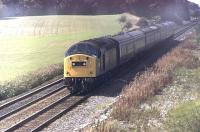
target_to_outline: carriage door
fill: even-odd
[[[103,54],[103,71],[105,71],[105,65],[106,67],[105,62],[105,54]]]

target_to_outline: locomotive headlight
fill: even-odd
[[[84,61],[83,66],[86,66],[86,62],[85,63]]]
[[[75,63],[73,61],[72,66],[75,66]]]

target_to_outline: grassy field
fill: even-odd
[[[120,25],[117,20],[120,15],[110,15],[108,16],[37,16],[21,17],[4,19],[0,20],[0,55],[1,59],[0,64],[0,71],[1,75],[0,78],[0,82],[9,81],[19,76],[46,66],[51,64],[62,63],[64,55],[64,51],[71,45],[78,41],[109,34],[114,34],[120,31]]]

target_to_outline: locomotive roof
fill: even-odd
[[[159,28],[155,26],[150,26],[150,27],[139,29],[142,31],[146,33],[157,30]]]
[[[161,22],[160,24],[156,24],[157,27],[162,28],[163,26],[163,24]]]
[[[141,37],[145,35],[144,34],[142,31],[136,30],[137,31],[133,31],[121,34],[111,37],[115,40],[120,41],[122,41],[128,39],[136,39]]]
[[[136,38],[142,36],[144,36],[143,32],[138,30],[134,31],[128,32],[128,34],[135,37]]]
[[[100,56],[99,55],[101,51],[101,49],[104,50],[109,50],[109,49],[117,47],[117,41],[116,43],[113,39],[106,37],[102,37],[100,38],[93,39],[82,41],[80,42],[75,44],[68,49],[65,54],[65,56],[71,55],[74,54],[82,53],[90,55]]]
[[[104,49],[108,50],[114,47],[116,47],[116,42],[110,38],[108,37],[100,37],[102,38],[98,38],[84,41],[82,42],[87,43],[89,44],[95,48],[100,49],[98,50],[103,49]]]

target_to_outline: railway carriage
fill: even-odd
[[[159,34],[159,28],[154,26],[150,26],[152,27],[149,27],[141,29],[141,30],[145,35],[145,44],[146,46],[145,47],[146,49],[151,48],[154,44],[160,40],[161,39],[156,36],[159,36],[160,32]]]
[[[135,54],[143,50],[144,50],[145,46],[145,41],[143,32],[139,31],[132,31],[134,32],[129,32],[122,34],[111,37],[119,43],[119,56],[120,64],[122,64],[133,58]]]
[[[173,35],[176,30],[177,26],[175,23],[171,22],[164,22],[166,23],[156,24],[156,25],[160,30],[160,34],[161,38],[159,39],[164,40],[168,38]]]

